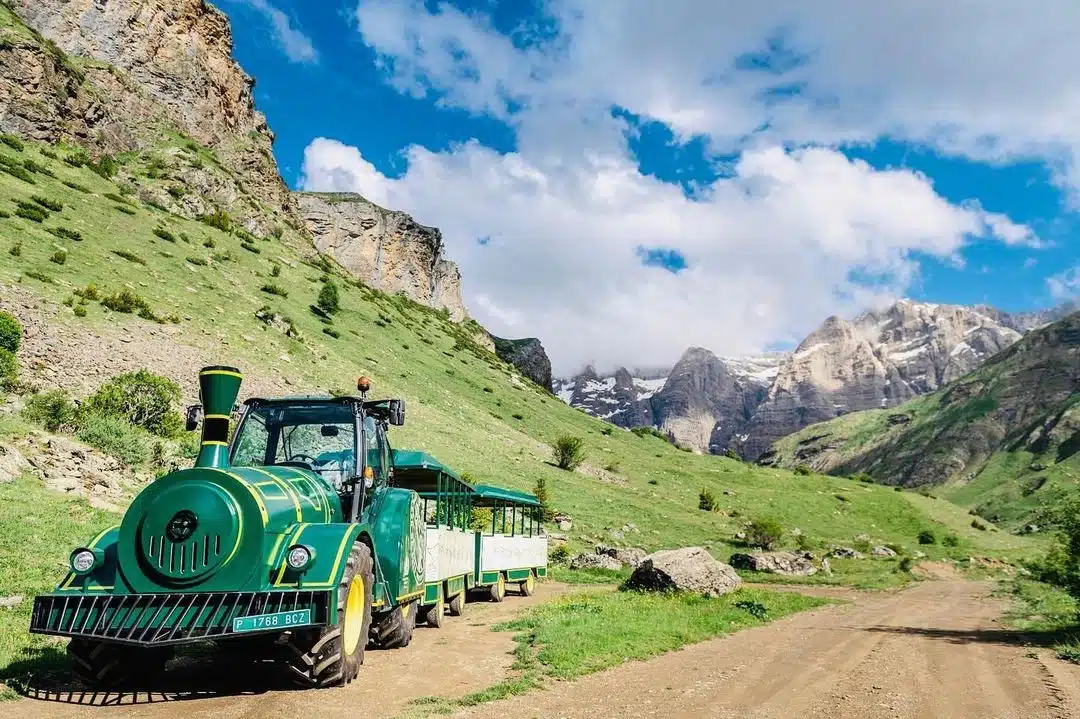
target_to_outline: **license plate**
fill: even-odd
[[[311,609],[238,617],[233,620],[233,632],[242,632],[277,629],[285,629],[311,623]]]

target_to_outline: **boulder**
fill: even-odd
[[[600,569],[621,570],[623,566],[622,562],[612,556],[606,554],[584,553],[576,556],[570,561],[570,569]]]
[[[839,558],[862,559],[864,554],[850,547],[836,547],[831,552],[831,556]]]
[[[25,472],[31,469],[31,465],[18,450],[12,447],[0,445],[0,483],[4,483],[11,482]]]
[[[813,556],[808,552],[797,553],[778,551],[772,552],[738,553],[732,554],[729,560],[731,565],[735,568],[786,575],[799,576],[807,576],[815,574],[818,570],[812,563]]]
[[[654,591],[675,590],[698,593],[713,597],[731,592],[739,586],[741,579],[731,566],[718,561],[702,547],[687,547],[678,549],[660,551],[646,556],[634,571],[627,584],[631,588]]]
[[[563,519],[556,522],[556,524],[559,530],[565,532],[572,530],[572,522],[568,519]]]
[[[896,557],[897,553],[889,547],[883,546],[874,546],[871,552],[872,556],[887,557]]]

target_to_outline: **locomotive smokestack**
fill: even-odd
[[[195,467],[213,468],[229,468],[228,448],[227,444],[231,412],[237,397],[243,377],[237,368],[225,366],[211,366],[203,368],[200,372],[200,397],[204,411],[200,451],[195,463]]]

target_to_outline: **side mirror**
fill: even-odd
[[[404,399],[393,399],[389,401],[390,418],[389,419],[390,424],[396,426],[402,426],[405,422],[405,414]]]
[[[337,437],[339,434],[339,428],[334,425],[323,425],[320,432],[322,437]]]
[[[193,405],[186,408],[185,425],[186,431],[194,431],[198,428],[202,413],[202,405]]]

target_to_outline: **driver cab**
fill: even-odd
[[[232,443],[230,462],[236,466],[294,466],[317,473],[340,493],[351,478],[356,476],[356,401],[350,398],[316,399],[306,400],[248,400],[244,414]],[[390,449],[383,424],[369,414],[363,417],[366,466],[371,468],[366,485],[386,483],[390,464]]]

